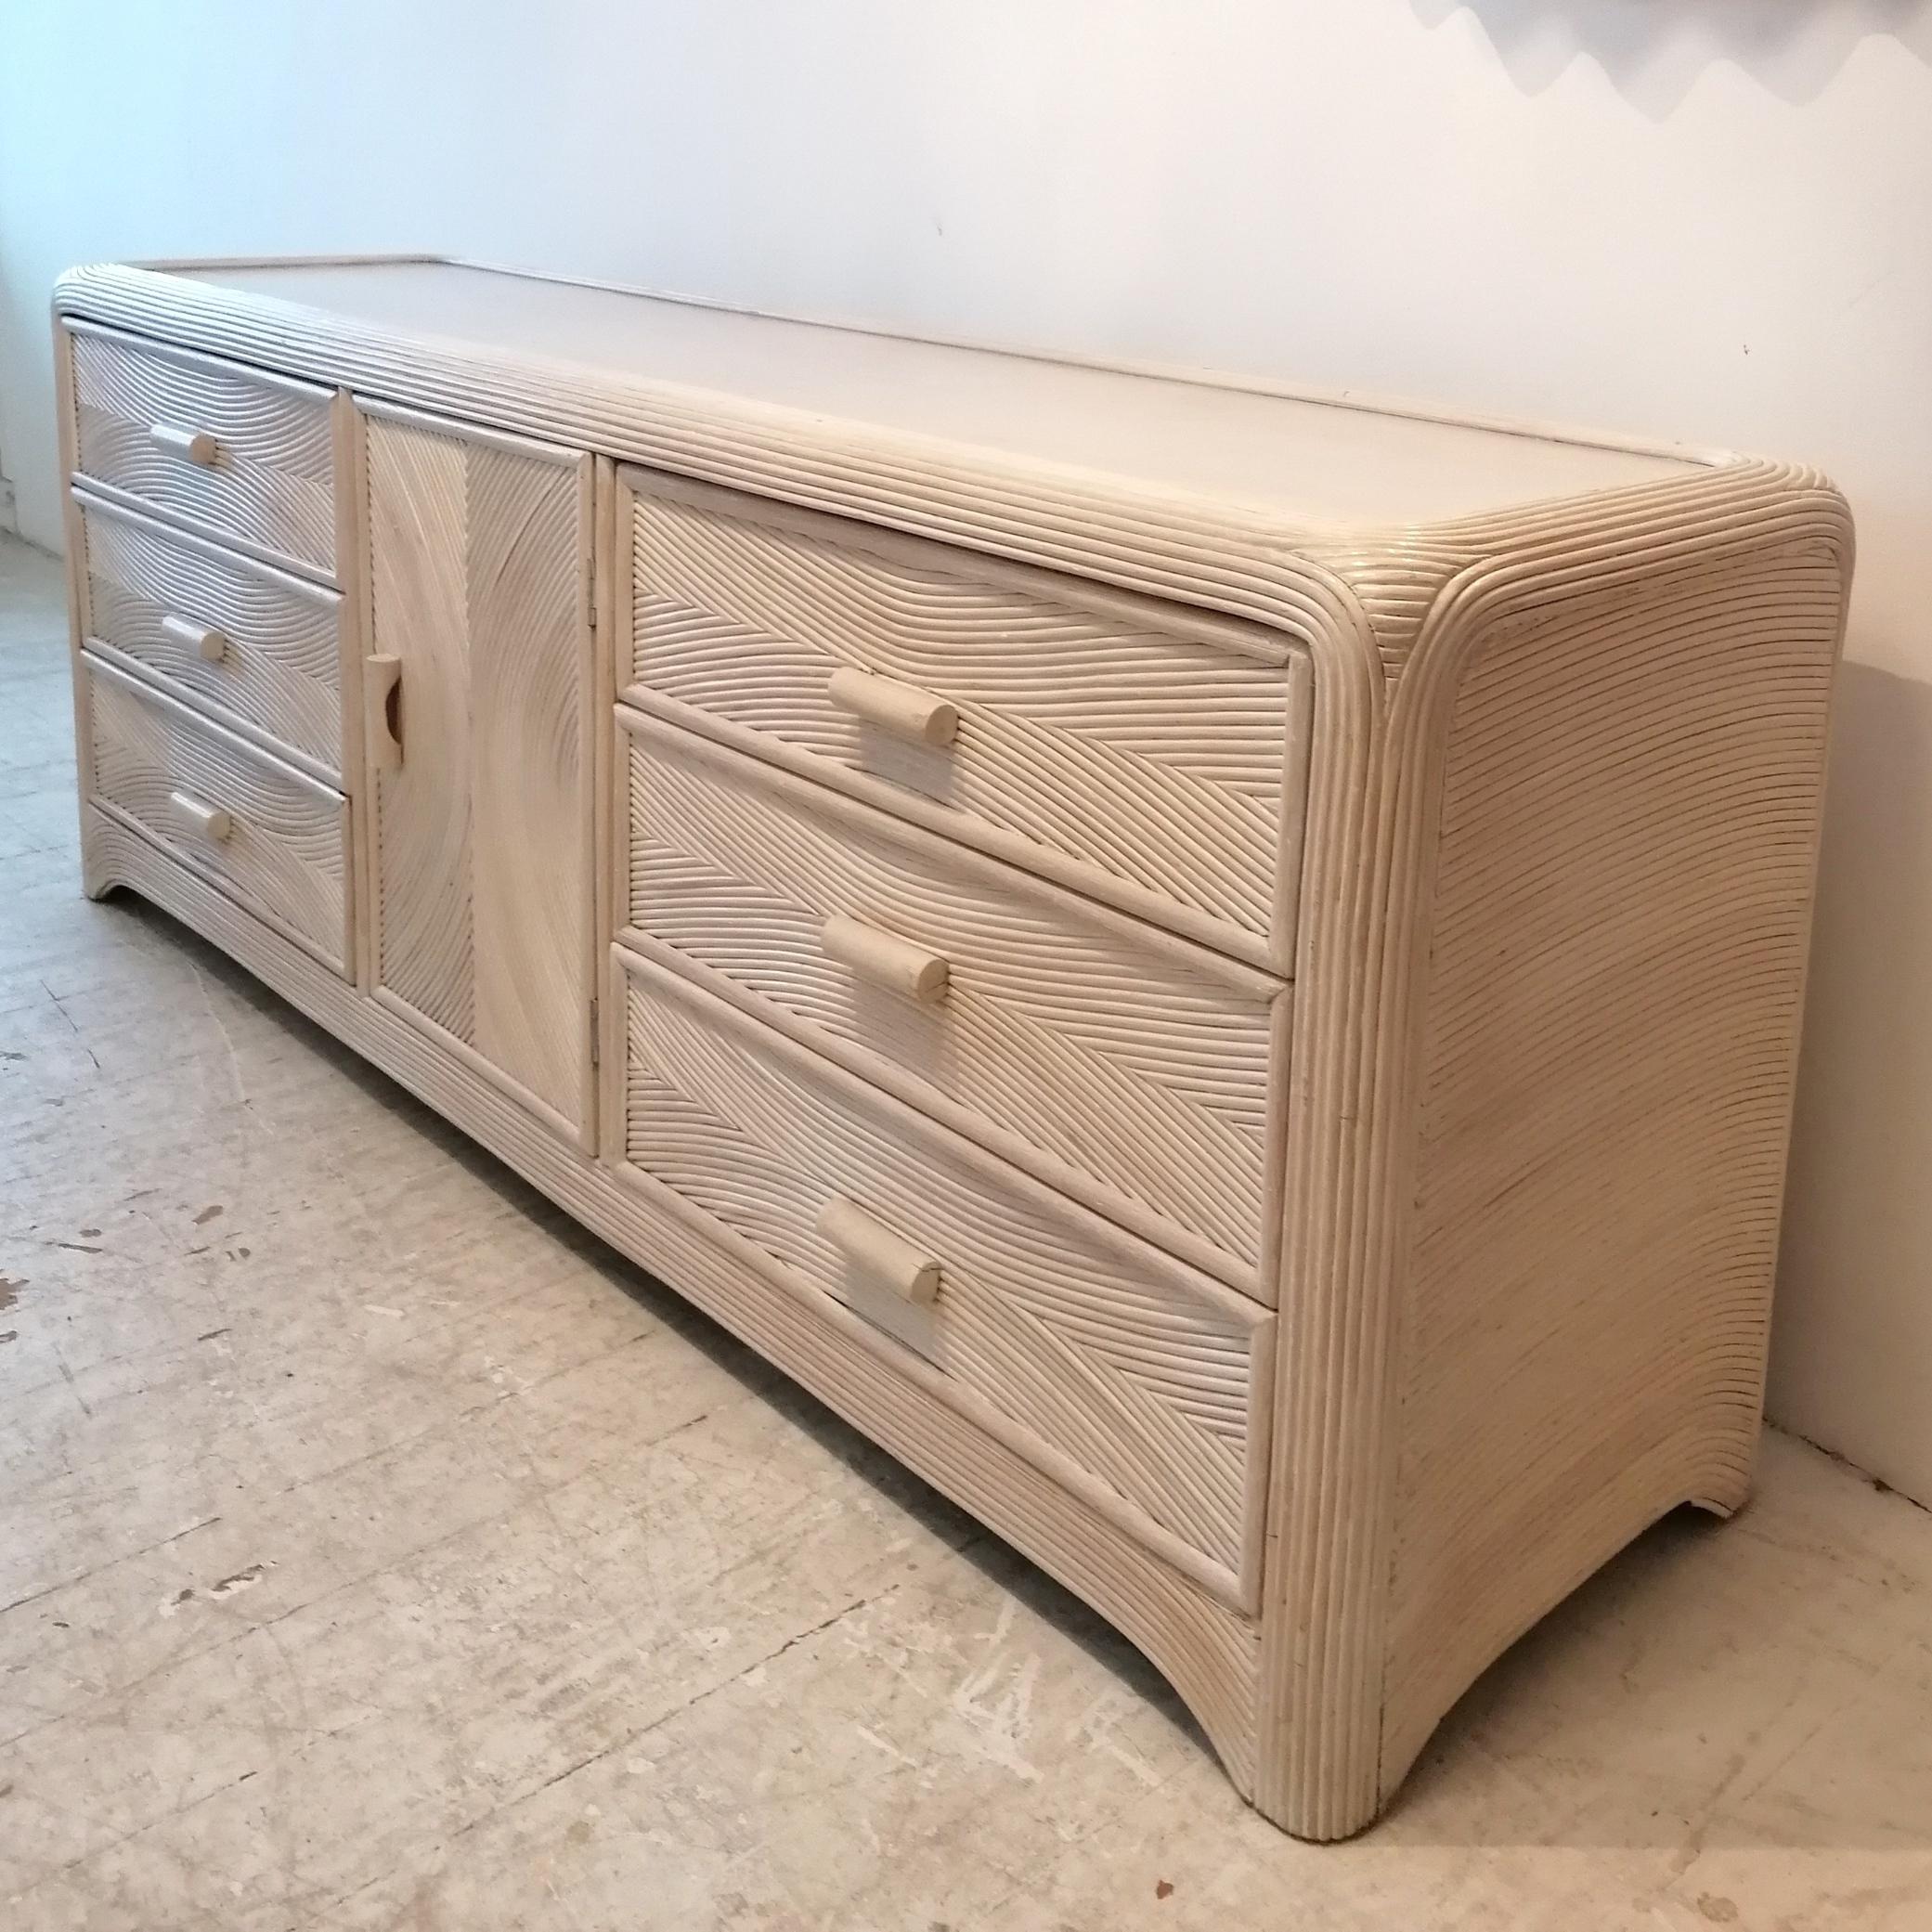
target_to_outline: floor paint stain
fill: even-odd
[[[265,1561],[226,1576],[198,1592],[193,1587],[185,1588],[159,1606],[159,1614],[163,1618],[174,1618],[179,1609],[200,1596],[208,1601],[220,1601],[253,1587],[276,1564]]]
[[[17,1339],[19,1331],[15,1329],[0,1331],[0,1344],[10,1342]]]
[[[205,1593],[210,1600],[218,1600],[250,1588],[260,1580],[272,1564],[264,1562],[253,1565],[222,1579],[208,1588]]]
[[[214,1203],[207,1206],[193,1217],[195,1225],[204,1225],[219,1216],[224,1212],[222,1204]]]
[[[950,1701],[953,1712],[967,1723],[987,1758],[1027,1783],[1038,1782],[1041,1772],[1026,1757],[1025,1746],[1031,1730],[1031,1700],[1040,1665],[1037,1657],[1029,1657],[1008,1671],[1002,1657],[994,1656],[981,1671],[970,1675],[955,1690]]]
[[[29,1284],[26,1277],[11,1277],[0,1273],[0,1313],[15,1304],[19,1298],[19,1291]]]

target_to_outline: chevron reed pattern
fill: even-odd
[[[951,1123],[1010,1154],[1014,1138],[1052,1160],[1045,1177],[1061,1186],[1078,1170],[1088,1203],[1120,1219],[1124,1199],[1143,1206],[1166,1244],[1250,1292],[1258,1291],[1266,1234],[1269,1056],[1279,982],[1030,882],[1006,868],[682,733],[639,719],[629,724],[629,925],[756,997],[762,1016],[789,1015],[810,1044],[858,1049],[850,1064],[874,1074],[880,1057],[913,1077],[915,1099],[956,1102]],[[824,953],[820,928],[833,914],[859,919],[942,954],[952,970],[945,998],[927,1006],[870,986]]]
[[[338,794],[196,718],[189,710],[109,665],[89,667],[86,697],[94,790],[97,800],[225,888],[337,970],[345,970],[350,954],[347,807]],[[178,792],[231,815],[232,830],[219,841],[198,835],[187,824],[172,795]]]
[[[921,1352],[1231,1573],[1240,1571],[1248,1491],[1255,1476],[1254,1360],[1266,1318],[1130,1238],[963,1165],[937,1131],[860,1105],[857,1087],[811,1072],[803,1050],[783,1058],[748,1036],[750,1025],[642,962],[630,963],[626,1157],[827,1293],[845,1299],[845,1266],[814,1225],[825,1200],[841,1192],[942,1263],[942,1285]]]
[[[334,568],[336,539],[332,431],[328,393],[194,358],[182,359],[107,335],[74,332],[71,369],[78,467],[98,481],[152,502],[215,533],[239,538],[295,563],[328,574]],[[202,467],[155,445],[150,433],[157,423],[214,435],[220,447],[214,466]]]
[[[515,1086],[573,1122],[586,1109],[582,1065],[590,996],[583,948],[589,915],[588,756],[579,727],[587,667],[580,603],[582,461],[570,452],[523,453],[441,428],[370,415],[365,422],[371,591],[370,649],[400,659],[402,762],[376,785],[376,982],[501,1071]]]
[[[1148,628],[981,579],[934,546],[905,546],[905,562],[763,526],[749,502],[736,517],[641,493],[633,499],[631,685],[788,747],[816,777],[870,774],[866,797],[889,806],[896,787],[943,806],[953,836],[970,839],[982,824],[1064,856],[1084,888],[1159,919],[1163,904],[1194,909],[1264,950],[1290,940],[1275,931],[1291,688],[1280,656],[1271,663],[1189,639],[1176,614],[1148,611]],[[847,664],[929,691],[959,708],[958,741],[945,748],[908,746],[841,710],[826,693],[830,673]]]
[[[85,559],[84,629],[93,649],[114,653],[201,698],[222,721],[304,758],[318,775],[338,778],[342,739],[340,600],[334,593],[278,571],[225,554],[147,518],[77,494]],[[210,663],[162,626],[169,616],[220,630],[227,643],[220,661]]]

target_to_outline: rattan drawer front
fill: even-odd
[[[332,397],[327,390],[74,323],[72,331],[72,385],[78,468],[84,477],[162,510],[253,553],[329,575],[336,568],[336,519]]]
[[[1299,849],[1306,708],[1305,663],[1283,637],[996,564],[972,553],[639,471],[627,471],[631,574],[619,681],[634,702],[1256,963],[1285,964],[1291,953],[1293,854]]]
[[[75,492],[84,550],[83,627],[90,648],[131,661],[208,708],[221,722],[266,740],[321,776],[336,779],[342,764],[342,679],[339,596],[332,591],[174,531],[154,520]]]
[[[780,771],[620,707],[629,763],[629,823],[623,905],[634,943],[672,950],[705,983],[1048,1181],[1250,1293],[1273,1294],[1269,1230],[1280,1216],[1274,1192],[1289,993],[1281,982]]]
[[[1252,1577],[1254,1510],[1266,1450],[1265,1396],[1272,1322],[1265,1311],[1059,1197],[665,969],[619,951],[612,992],[626,1002],[622,1161],[674,1195],[686,1212],[791,1285],[830,1295],[938,1368],[940,1394],[992,1414],[1056,1469],[1071,1468],[1156,1543],[1186,1550],[1238,1594]]]
[[[349,960],[349,810],[344,797],[110,665],[89,656],[84,663],[93,802],[136,826],[272,926],[344,973]]]

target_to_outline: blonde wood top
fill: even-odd
[[[1133,370],[819,323],[447,261],[393,261],[332,265],[292,264],[193,270],[193,279],[265,301],[302,305],[408,337],[439,337],[595,369],[606,376],[678,383],[1127,479],[1273,507],[1295,519],[1372,525],[1429,523],[1667,477],[1703,464],[1697,453],[1653,454],[1525,428],[1477,426],[1278,391],[1262,383],[1191,372]]]

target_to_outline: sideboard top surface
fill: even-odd
[[[1448,522],[1523,504],[1691,475],[1722,458],[1617,447],[1553,432],[1444,421],[1336,398],[1309,398],[1221,378],[1096,366],[1033,354],[952,344],[448,261],[423,260],[172,267],[173,275],[261,302],[300,305],[402,338],[473,344],[545,362],[580,365],[622,381],[676,383],[1002,453],[1026,463],[1065,464],[1143,485],[1266,507],[1299,520],[1386,527]]]

